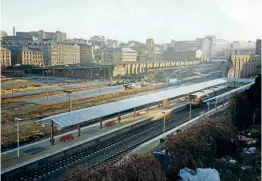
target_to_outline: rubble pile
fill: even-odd
[[[187,167],[193,169],[207,167],[209,162],[215,157],[226,154],[229,154],[235,151],[236,147],[236,142],[233,140],[236,136],[236,132],[231,121],[230,115],[226,112],[216,116],[216,115],[202,120],[198,123],[176,134],[169,135],[165,144],[165,148],[170,152],[173,157],[174,162],[174,166],[173,170],[169,171],[168,176],[171,179],[177,176],[177,174],[181,168]]]
[[[261,136],[261,125],[257,125],[255,126],[251,126],[250,128],[239,133],[237,140],[238,147],[236,151],[231,155],[224,155],[224,157],[218,158],[214,158],[211,163],[210,166],[217,169],[220,174],[221,181],[228,181],[226,180],[235,181],[243,181],[247,180],[254,181],[261,181],[261,144],[260,140]]]

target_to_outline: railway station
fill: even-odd
[[[2,153],[2,168],[3,173],[7,173],[22,169],[27,170],[26,167],[33,164],[36,169],[38,164],[42,163],[45,159],[50,158],[54,159],[58,155],[62,156],[68,154],[68,150],[73,150],[86,143],[95,144],[91,142],[105,135],[117,134],[118,131],[145,124],[149,118],[152,118],[158,115],[160,118],[168,115],[167,112],[171,110],[184,108],[188,104],[187,100],[179,101],[181,97],[187,96],[188,94],[212,87],[222,86],[230,84],[236,80],[232,79],[221,79],[223,78],[185,86],[165,90],[149,94],[131,98],[78,110],[50,116],[41,120],[44,126],[50,126],[51,133],[50,138],[20,147],[19,150],[15,149]],[[70,127],[76,129],[73,131],[64,133],[60,135],[54,135],[54,129],[66,129]],[[253,79],[239,80],[237,82],[252,83]],[[190,114],[187,108],[184,113],[188,115]],[[92,124],[86,127],[86,123],[94,123]]]

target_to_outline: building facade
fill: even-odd
[[[175,51],[193,50],[198,49],[196,48],[200,48],[201,44],[199,41],[176,41],[172,40],[171,43],[171,44]]]
[[[163,60],[168,61],[183,61],[194,60],[196,57],[196,51],[199,49],[193,50],[175,50],[175,48],[171,47],[170,47],[166,50],[168,51],[163,52]]]
[[[33,36],[36,37],[41,40],[46,39],[47,39],[57,42],[64,42],[62,41],[66,40],[66,33],[60,32],[62,31],[50,32],[45,32],[44,30],[40,30],[38,31],[32,31],[27,33],[29,33]]]
[[[146,48],[150,51],[154,51],[154,39],[147,39],[146,42]]]
[[[262,54],[262,48],[261,43],[261,39],[257,39],[256,44],[256,49],[255,54],[259,56],[261,56]]]
[[[80,48],[80,63],[83,64],[87,62],[92,62],[94,59],[94,53],[93,46],[92,46],[85,44],[79,44]]]
[[[0,31],[0,38],[7,36],[9,35],[4,31]]]
[[[129,48],[106,48],[102,53],[102,62],[108,62],[106,63],[117,62],[133,62],[137,61],[137,53],[136,51]]]
[[[1,55],[0,53],[1,61],[1,67],[6,67],[11,65],[11,51],[9,49],[5,48],[1,48]]]
[[[29,32],[16,32],[16,36],[20,38],[31,39],[33,38],[33,35]]]
[[[45,66],[65,65],[79,64],[80,62],[80,46],[75,44],[54,43],[53,43],[50,43],[46,44],[40,45],[40,49],[42,50],[44,57]]]
[[[205,36],[205,39],[209,40],[210,43],[208,56],[211,60],[213,58],[211,57],[216,57],[216,36],[211,35],[209,36]]]
[[[13,51],[12,52],[12,65],[20,64],[21,65],[33,65],[37,66],[42,67],[44,63],[43,56],[43,54],[41,50],[39,49],[24,48],[23,46],[23,48]]]

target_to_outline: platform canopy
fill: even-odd
[[[224,78],[227,82],[231,82],[244,83],[250,83],[255,82],[255,79],[251,78]]]
[[[208,81],[189,85],[169,89],[157,92],[153,92],[146,95],[139,96],[127,99],[95,106],[74,111],[64,113],[55,115],[42,119],[41,121],[49,121],[53,120],[56,124],[62,128],[78,124],[99,118],[121,112],[141,106],[149,104],[158,102],[162,100],[178,97],[207,88],[218,85],[228,82],[224,79],[216,79]]]
[[[243,92],[251,87],[254,83],[250,83],[246,85],[245,85],[229,91],[219,95],[206,100],[203,102],[215,101],[213,100],[224,99],[222,100],[227,99],[230,97],[234,94]]]

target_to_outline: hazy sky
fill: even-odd
[[[5,31],[9,34],[12,34],[12,27],[15,26],[17,31],[30,31],[42,29],[46,31],[54,31],[59,30],[67,33],[69,38],[88,38],[94,35],[103,35],[107,38],[115,38],[121,41],[135,40],[143,41],[147,38],[154,38],[157,43],[167,42],[171,39],[180,40],[193,39],[207,35],[215,35],[219,38],[231,40],[254,40],[262,36],[262,0],[163,0],[43,0],[2,0],[1,13],[1,29]]]

